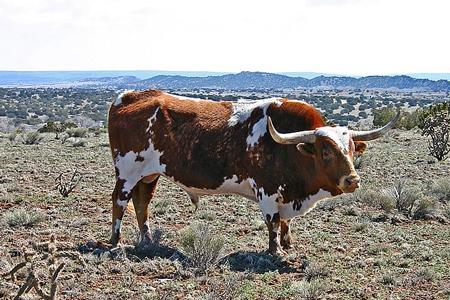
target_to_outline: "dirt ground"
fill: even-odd
[[[33,249],[33,244],[47,242],[55,236],[59,262],[67,263],[58,280],[60,297],[66,299],[450,299],[450,226],[447,203],[439,203],[438,217],[411,219],[395,211],[389,212],[370,204],[363,192],[324,201],[307,216],[295,219],[292,226],[294,246],[286,257],[273,257],[267,254],[267,234],[257,204],[238,196],[228,195],[203,197],[197,212],[184,192],[167,180],[161,180],[151,204],[152,216],[150,222],[154,231],[162,235],[159,244],[146,251],[137,251],[134,247],[138,237],[137,225],[131,206],[126,213],[123,225],[124,245],[110,252],[96,247],[96,241],[107,241],[111,235],[110,196],[114,182],[114,173],[106,133],[97,136],[91,135],[84,146],[76,147],[56,139],[54,134],[46,134],[39,145],[25,145],[19,141],[9,141],[7,133],[0,136],[0,273],[5,273],[24,260],[25,254]],[[394,131],[384,138],[370,143],[358,171],[363,181],[362,191],[372,189],[375,195],[392,186],[401,178],[405,178],[408,186],[420,189],[427,195],[427,190],[436,180],[449,177],[450,165],[449,161],[437,162],[427,155],[426,140],[416,132]],[[180,246],[181,233],[194,222],[208,223],[217,235],[226,239],[219,263],[205,274],[199,274],[189,263]],[[69,197],[63,198],[55,188],[55,178],[63,171],[67,175],[77,169],[84,177]],[[25,267],[18,271],[14,281],[8,276],[0,277],[0,298],[14,298],[30,271]],[[34,268],[46,292],[50,289],[45,255],[51,250],[35,245]],[[23,296],[27,299],[38,298],[34,289]],[[20,215],[28,217],[27,221],[20,221]],[[45,259],[41,262],[37,261],[42,255]]]

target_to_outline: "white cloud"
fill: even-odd
[[[245,70],[280,71],[312,71],[351,74],[379,74],[421,72],[450,72],[450,43],[447,37],[450,20],[446,15],[450,10],[450,2],[443,0],[420,1],[416,0],[346,0],[222,1],[193,0],[189,1],[103,0],[79,1],[45,0],[0,0],[2,15],[0,22],[0,35],[2,39],[0,50],[0,70],[27,69],[37,70],[126,69],[238,71]]]

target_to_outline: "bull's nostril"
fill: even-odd
[[[358,185],[360,181],[360,179],[361,178],[357,177],[350,176],[345,179],[346,184],[350,186],[354,185]]]

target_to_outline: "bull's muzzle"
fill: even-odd
[[[359,188],[360,184],[360,177],[357,175],[350,175],[345,177],[344,178],[342,184],[341,184],[343,192],[347,193],[352,192],[356,190],[356,188]]]

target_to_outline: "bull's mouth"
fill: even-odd
[[[348,186],[340,188],[343,193],[353,193],[358,187],[359,189],[359,183],[358,185],[352,186]]]

